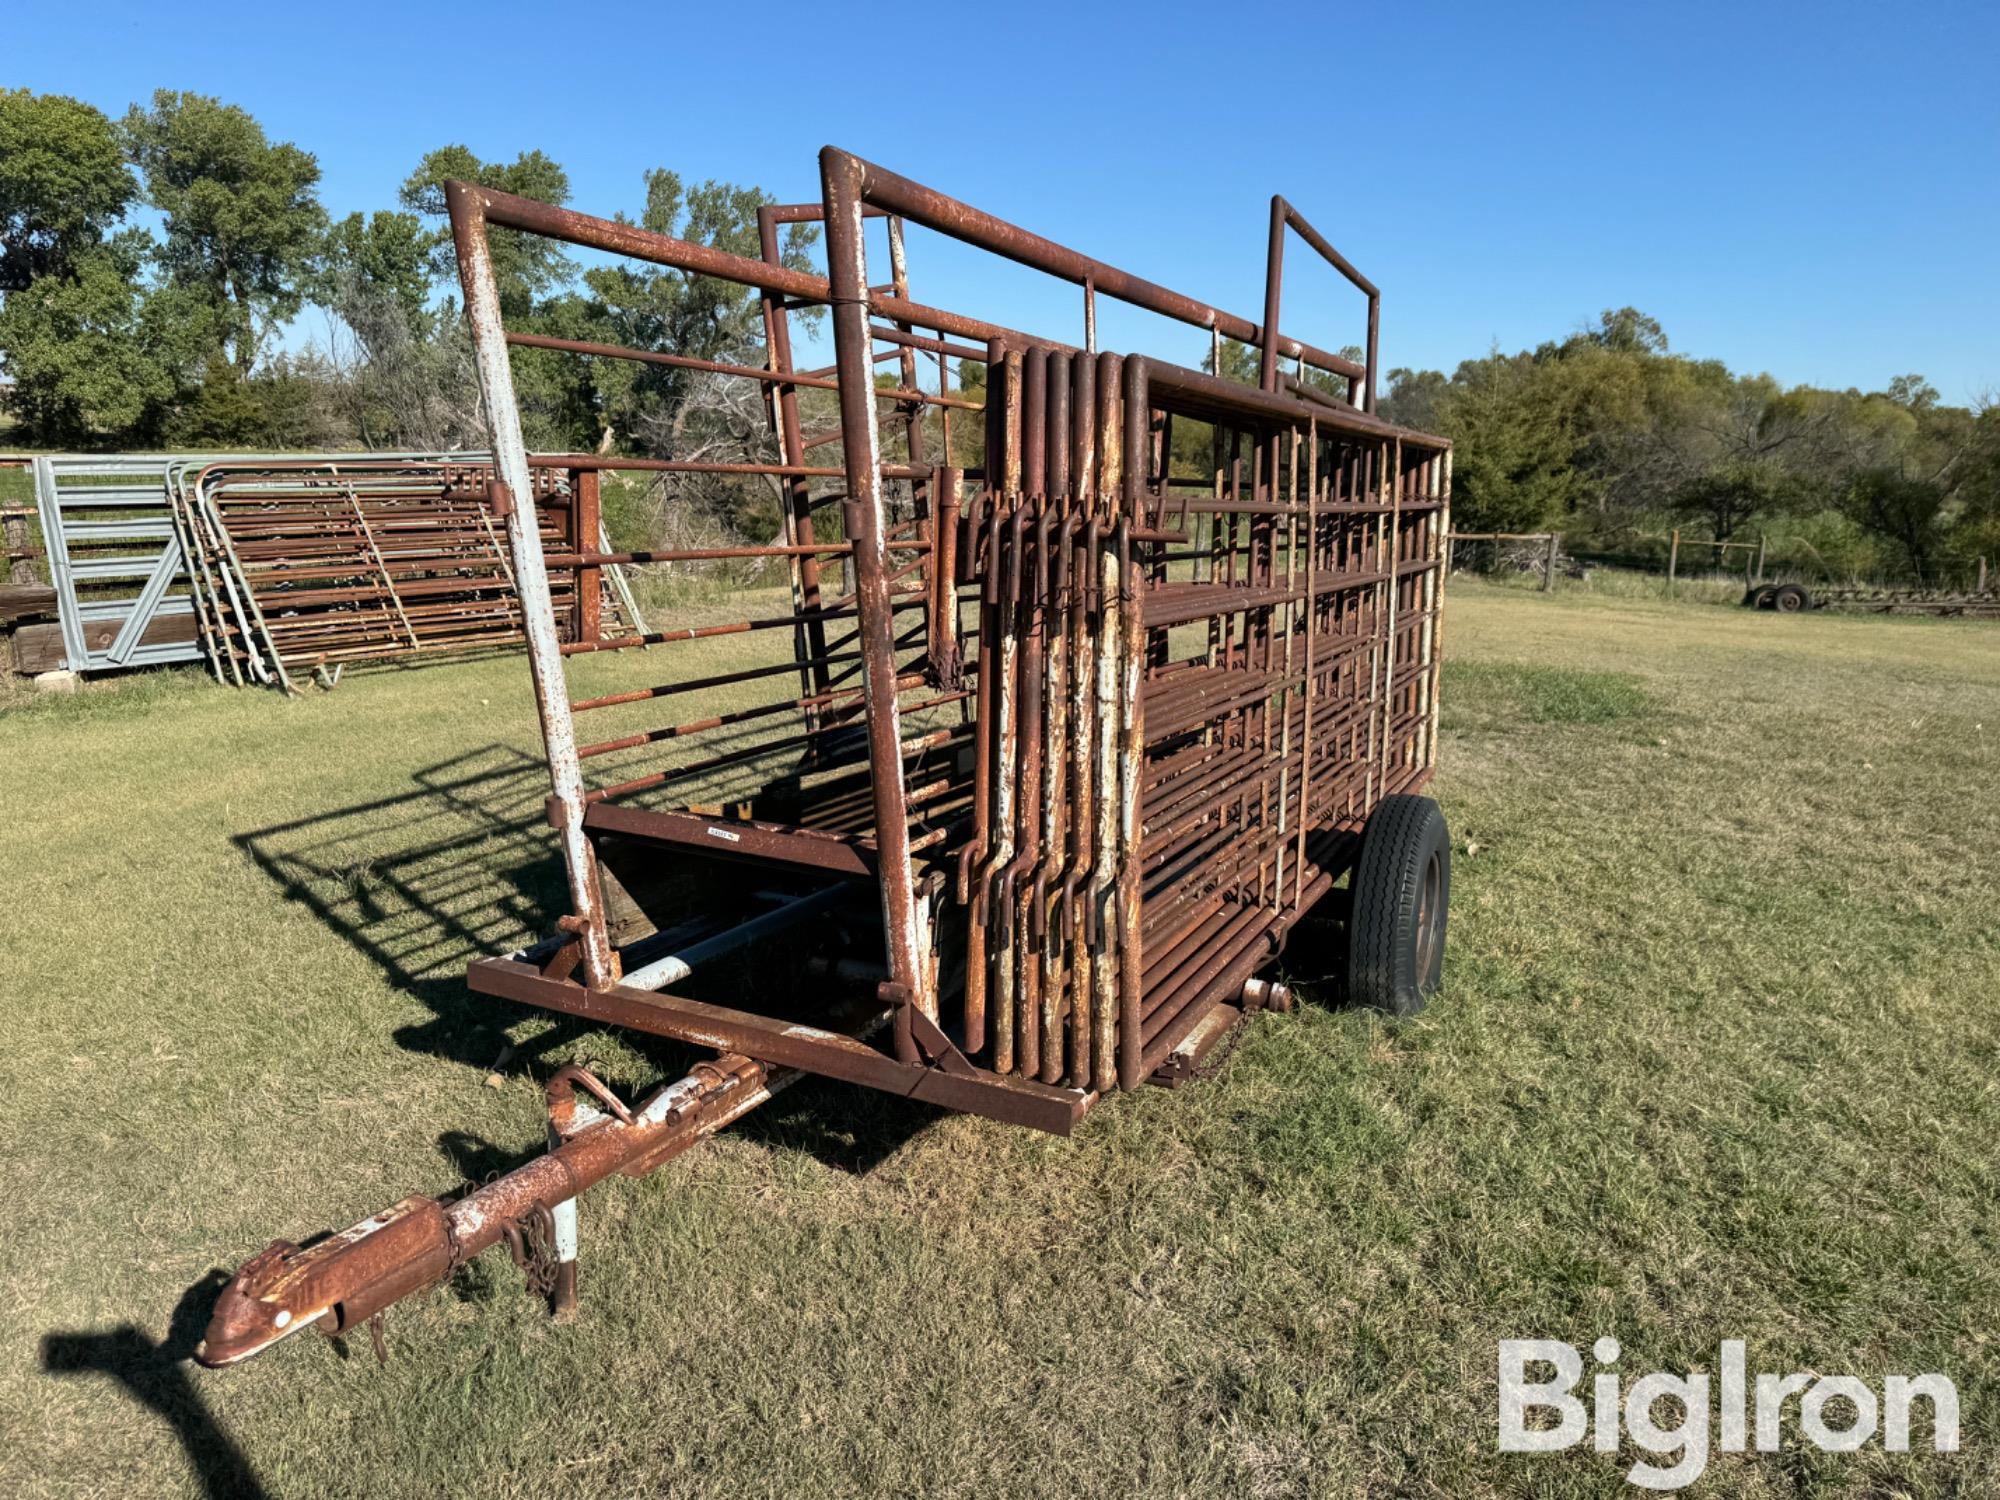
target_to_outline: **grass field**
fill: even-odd
[[[2000,631],[1958,622],[1772,615],[1462,583],[1451,598],[1440,795],[1455,832],[1454,908],[1444,996],[1413,1023],[1318,1004],[1258,1021],[1216,1079],[1107,1102],[1066,1142],[812,1083],[647,1181],[612,1180],[583,1203],[583,1320],[554,1328],[500,1256],[389,1315],[390,1363],[309,1337],[222,1375],[187,1362],[223,1272],[259,1248],[508,1166],[541,1145],[540,1077],[560,1061],[594,1057],[621,1087],[639,1087],[677,1059],[467,995],[462,964],[539,932],[557,896],[526,672],[516,656],[363,674],[294,702],[163,675],[0,711],[10,814],[0,825],[0,893],[7,915],[0,1139],[0,1484],[13,1495],[885,1495],[1592,1496],[1622,1494],[1632,1455],[1501,1456],[1494,1449],[1497,1339],[1618,1337],[1623,1371],[1713,1369],[1721,1339],[1747,1339],[1751,1370],[1949,1374],[1962,1396],[1963,1452],[1832,1455],[1715,1456],[1695,1495],[1976,1496],[2000,1491],[2000,914]],[[591,667],[620,682],[659,673],[659,655]],[[1307,982],[1333,965],[1307,941],[1289,960]]]

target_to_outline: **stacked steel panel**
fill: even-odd
[[[1286,418],[1217,383],[1136,360],[1035,347],[995,350],[989,449],[1001,462],[962,548],[980,575],[980,674],[977,818],[958,882],[969,925],[964,1031],[969,1051],[988,1047],[995,1070],[1083,1088],[1127,1087],[1156,1071],[1216,1004],[1232,1000],[1339,872],[1374,800],[1420,782],[1430,765],[1443,485],[1443,450],[1344,434],[1305,405]],[[1216,460],[1208,476],[1169,473],[1174,421],[1203,424]]]
[[[168,480],[183,549],[194,561],[190,589],[212,668],[230,680],[291,682],[293,675],[347,664],[510,643],[520,638],[521,615],[493,501],[490,466],[447,457],[424,461],[345,456],[319,460],[186,460],[169,467]],[[539,468],[533,500],[543,544],[558,555],[577,551],[576,526],[587,526],[592,549],[599,545],[595,515],[596,472]],[[601,570],[566,568],[555,573],[554,597],[573,633],[596,634]]]

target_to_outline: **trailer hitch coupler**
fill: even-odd
[[[234,1364],[311,1325],[331,1335],[350,1331],[405,1296],[443,1280],[453,1267],[453,1239],[445,1211],[434,1198],[412,1197],[304,1249],[279,1241],[244,1265],[221,1294],[195,1358],[212,1369]]]

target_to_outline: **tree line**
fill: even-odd
[[[396,208],[332,219],[319,201],[317,160],[295,143],[274,141],[245,109],[200,94],[162,90],[117,120],[72,97],[0,90],[0,362],[13,443],[62,448],[365,448],[433,450],[484,445],[471,352],[455,297],[458,281],[442,187],[455,177],[560,205],[571,197],[565,168],[538,150],[490,162],[455,144],[424,153],[399,189]],[[509,327],[580,339],[761,364],[762,327],[755,296],[736,284],[636,264],[583,266],[551,240],[494,230],[491,250]],[[515,363],[524,424],[532,446],[698,458],[763,440],[757,392],[682,369],[520,350]],[[689,184],[664,167],[644,174],[641,226],[756,257],[756,209],[770,200],[757,189],[716,181]],[[325,335],[288,349],[282,332],[309,307],[325,312]],[[780,247],[787,265],[805,269],[816,227],[790,226]]]
[[[1563,530],[1572,544],[1630,551],[1676,527],[1689,539],[1728,541],[1765,536],[1791,564],[1838,576],[1876,574],[1932,582],[1970,572],[1979,557],[2000,560],[2000,407],[1952,407],[1918,374],[1899,375],[1878,392],[1782,385],[1767,374],[1735,375],[1720,362],[1674,353],[1659,322],[1630,307],[1604,312],[1595,325],[1528,351],[1466,360],[1449,376],[1434,370],[1392,369],[1380,408],[1387,418],[1455,439],[1454,521],[1462,530]]]
[[[332,219],[319,200],[317,160],[295,143],[272,141],[250,113],[210,96],[162,89],[117,120],[74,98],[0,90],[0,357],[11,442],[69,448],[452,448],[484,443],[441,186],[456,177],[558,205],[571,198],[566,170],[540,150],[490,162],[455,144],[424,153],[399,188],[396,208]],[[2000,553],[2000,411],[1947,405],[1921,376],[1902,375],[1877,392],[1791,386],[1671,350],[1657,321],[1626,307],[1575,333],[1511,355],[1496,349],[1452,371],[1392,369],[1383,385],[1382,415],[1455,440],[1454,521],[1463,530],[1551,529],[1615,550],[1659,541],[1669,527],[1721,542],[1761,533],[1829,571],[1938,578]],[[510,328],[761,365],[764,335],[755,296],[735,284],[632,263],[584,265],[547,239],[494,231],[493,259]],[[532,446],[683,458],[771,457],[761,393],[749,383],[668,367],[517,349],[514,361],[524,423]],[[756,257],[758,188],[644,173],[640,226]],[[651,509],[652,534],[686,527],[767,537],[777,524],[772,488],[690,480]],[[781,244],[786,264],[808,269],[816,228],[795,225]],[[290,347],[282,333],[310,307],[324,312],[324,335]],[[1255,351],[1225,344],[1222,373],[1254,378]],[[978,431],[969,420],[953,433],[955,458]],[[975,394],[983,371],[968,363],[958,378]]]

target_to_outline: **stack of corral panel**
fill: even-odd
[[[1350,421],[1311,402],[1263,402],[1255,391],[1141,359],[1000,346],[991,359],[993,486],[976,496],[962,555],[981,584],[979,674],[976,816],[958,882],[969,923],[964,1025],[968,1048],[990,1047],[995,1070],[1099,1091],[1155,1074],[1221,998],[1233,998],[1349,862],[1368,811],[1381,796],[1418,785],[1431,767],[1445,451],[1434,439]],[[1207,473],[1172,472],[1175,423],[1200,425]]]
[[[518,641],[522,624],[499,519],[491,510],[491,466],[481,455],[340,453],[319,455],[43,456],[31,460],[55,624],[21,626],[12,645],[17,671],[64,667],[87,674],[205,660],[218,680],[291,686],[293,675],[388,659]],[[537,467],[535,498],[548,546],[557,554],[603,548],[597,473],[586,461]],[[644,626],[621,569],[577,565],[555,570],[567,628],[577,638],[594,638],[607,621],[624,633]]]

